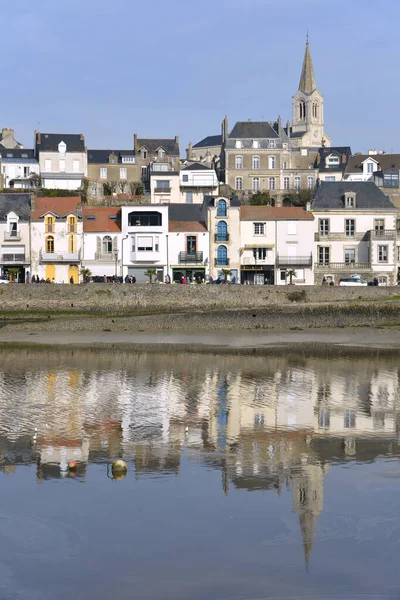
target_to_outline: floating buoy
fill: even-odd
[[[77,467],[77,465],[76,461],[70,461],[68,464],[68,469],[71,471],[76,471]]]
[[[124,461],[119,459],[120,460],[117,460],[112,463],[112,469],[113,473],[116,472],[120,473],[122,472],[126,472],[127,470],[127,465]]]

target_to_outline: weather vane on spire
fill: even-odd
[[[307,28],[306,35],[306,42],[308,45],[309,41],[309,35],[308,30]]]

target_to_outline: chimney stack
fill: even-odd
[[[193,152],[193,146],[192,142],[189,142],[188,148],[187,151],[187,160],[192,160]]]
[[[222,136],[222,143],[223,145],[226,141],[228,136],[228,118],[226,114],[223,120],[221,128]]]
[[[179,136],[175,136],[175,143],[178,144],[179,144]]]
[[[134,149],[135,153],[138,148],[137,147],[137,135],[138,134],[134,133]]]
[[[342,163],[345,163],[346,161],[346,154],[344,151],[342,154]]]
[[[290,137],[290,122],[288,119],[286,126],[287,130],[287,135],[289,139]]]

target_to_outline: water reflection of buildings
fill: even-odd
[[[90,462],[105,463],[120,457],[127,461],[137,477],[158,473],[175,476],[180,473],[181,455],[185,453],[221,470],[223,490],[228,494],[230,487],[251,490],[270,489],[280,493],[285,487],[292,491],[294,509],[298,515],[306,559],[310,556],[312,541],[318,518],[323,508],[323,480],[332,462],[350,460],[373,460],[379,455],[398,452],[400,402],[399,373],[395,360],[299,358],[290,356],[258,357],[213,356],[188,354],[152,355],[122,353],[110,355],[97,354],[88,359],[84,353],[74,352],[61,360],[49,356],[49,367],[44,368],[42,360],[31,353],[24,362],[16,355],[0,362],[0,468],[7,470],[14,465],[37,462],[39,479],[69,475],[66,466],[71,459],[78,462],[77,474],[83,478]]]

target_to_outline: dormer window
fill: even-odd
[[[158,156],[160,159],[165,158],[166,154],[164,150],[165,149],[160,148],[158,151]]]
[[[58,152],[61,154],[65,154],[66,152],[66,145],[63,141],[59,143],[58,148]]]
[[[235,147],[238,148],[242,148],[242,141],[240,140],[236,140],[235,143]]]
[[[132,156],[123,156],[122,159],[122,163],[133,163],[135,162],[135,158]]]
[[[356,194],[352,192],[346,192],[344,198],[344,200],[345,208],[350,209],[354,209],[356,206]]]
[[[253,148],[259,148],[259,140],[253,140],[252,145]]]
[[[141,157],[143,160],[147,159],[147,151],[146,149],[142,149],[141,152]]]
[[[328,167],[336,166],[339,165],[339,157],[335,156],[328,156],[326,160]]]
[[[374,169],[373,168],[373,163],[367,163],[367,172],[369,173],[373,173]]]
[[[268,143],[269,148],[275,148],[275,141],[274,139],[270,139]]]

